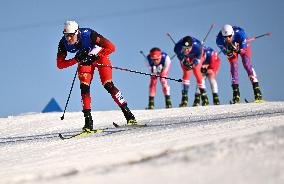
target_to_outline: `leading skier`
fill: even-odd
[[[85,124],[82,130],[87,132],[93,130],[93,121],[91,113],[91,104],[90,85],[92,80],[94,76],[94,71],[97,67],[102,85],[112,97],[115,102],[121,109],[127,121],[127,125],[138,124],[134,116],[128,107],[126,101],[123,96],[121,92],[114,84],[112,80],[112,72],[111,63],[109,55],[115,51],[115,47],[113,43],[95,31],[89,28],[79,28],[78,22],[72,21],[66,21],[64,25],[63,36],[60,41],[58,45],[57,60],[57,67],[60,69],[66,68],[76,64],[78,64],[78,75],[80,82],[81,96],[82,100],[83,112],[85,119]],[[70,59],[66,59],[68,53],[75,53],[75,57]]]

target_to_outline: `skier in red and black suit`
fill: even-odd
[[[127,124],[137,124],[136,120],[134,116],[128,107],[126,101],[123,96],[119,89],[117,89],[112,81],[112,67],[103,67],[102,65],[112,66],[109,57],[110,54],[115,51],[115,46],[107,39],[93,30],[89,28],[79,28],[78,24],[74,21],[66,21],[64,25],[64,29],[63,33],[64,35],[60,41],[58,46],[57,61],[57,67],[60,69],[66,68],[76,64],[78,64],[78,74],[80,83],[83,111],[85,119],[85,125],[83,128],[84,131],[88,131],[93,130],[93,122],[91,112],[91,104],[90,85],[93,78],[95,68],[98,68],[99,73],[101,82],[104,87],[111,95],[113,99],[121,109],[127,121]],[[75,57],[71,59],[66,59],[67,52],[76,53]]]

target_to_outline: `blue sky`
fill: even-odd
[[[148,72],[144,60],[139,51],[143,50],[146,54],[152,47],[157,46],[169,54],[173,55],[173,45],[165,33],[170,32],[176,41],[187,34],[202,40],[207,32],[211,24],[216,23],[205,44],[217,49],[215,42],[216,35],[224,24],[237,25],[245,29],[249,37],[271,32],[272,36],[259,39],[252,43],[252,58],[260,83],[264,98],[270,101],[284,100],[284,92],[282,70],[284,66],[283,59],[284,54],[283,39],[284,2],[279,0],[272,0],[266,3],[255,0],[218,0],[214,1],[208,0],[201,1],[197,0],[154,1],[146,0],[142,1],[132,0],[110,1],[106,3],[99,1],[87,0],[83,2],[78,1],[66,0],[55,2],[31,0],[21,1],[12,0],[0,2],[0,9],[1,23],[0,27],[1,39],[1,56],[0,79],[1,89],[0,94],[0,117],[29,112],[40,112],[52,97],[56,99],[61,107],[64,108],[76,67],[74,66],[64,70],[57,69],[56,64],[57,45],[62,35],[63,23],[67,20],[76,20],[80,26],[92,28],[112,41],[116,46],[116,52],[111,55],[112,64],[119,67]],[[113,80],[115,84],[123,93],[131,109],[144,109],[148,102],[148,93],[149,77],[118,70],[113,70]],[[100,83],[98,74],[96,71],[91,89],[93,110],[108,110],[119,109]],[[221,56],[221,66],[218,77],[220,99],[223,104],[228,103],[232,96],[229,69],[229,65],[225,57]],[[253,99],[253,93],[251,85],[240,61],[240,89],[242,98]],[[67,111],[81,111],[80,93],[78,80],[76,80],[74,88]],[[169,81],[173,106],[177,107],[181,98],[181,84]],[[181,78],[182,74],[178,61],[174,58],[169,77]],[[156,108],[164,108],[164,99],[159,82],[155,100]],[[189,95],[191,105],[193,100],[195,85],[195,79],[192,74]],[[211,103],[211,90],[207,82],[207,89]]]

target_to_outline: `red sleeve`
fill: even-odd
[[[66,60],[67,52],[65,48],[62,39],[59,43],[58,47],[57,58],[57,67],[60,69],[66,68],[71,66],[77,63],[77,62],[74,58]]]
[[[113,43],[101,35],[94,31],[91,33],[91,37],[92,43],[97,45],[103,48],[99,53],[99,56],[106,56],[114,52],[115,51],[115,47]]]

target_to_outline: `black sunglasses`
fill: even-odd
[[[78,30],[76,30],[75,33],[66,33],[63,31],[64,36],[67,37],[72,37],[76,35],[74,34],[76,34]]]
[[[64,36],[67,37],[71,37],[75,36],[75,33],[64,33]]]
[[[224,36],[224,38],[228,38],[233,36],[231,35],[227,35],[229,36]]]

